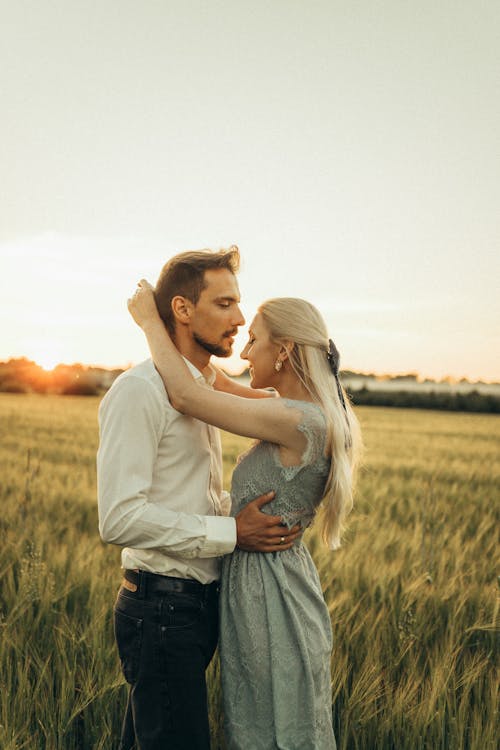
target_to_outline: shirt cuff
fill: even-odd
[[[231,507],[231,497],[230,493],[225,490],[222,490],[220,500],[220,505],[223,515],[228,516],[230,515]]]
[[[235,549],[237,536],[236,531],[236,522],[233,517],[219,516],[204,516],[206,537],[198,553],[199,558],[220,556],[231,553]]]

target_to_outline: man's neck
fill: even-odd
[[[209,364],[211,354],[201,347],[192,339],[186,339],[185,337],[173,335],[172,339],[176,347],[183,356],[201,372],[203,373]]]

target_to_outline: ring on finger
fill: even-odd
[[[282,545],[285,543],[285,538],[286,537],[282,536],[280,538],[279,544]]]

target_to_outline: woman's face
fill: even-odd
[[[249,362],[249,370],[251,378],[250,386],[256,389],[276,386],[278,375],[274,367],[280,350],[280,346],[270,341],[268,330],[260,313],[256,314],[249,328],[249,339],[240,356]]]

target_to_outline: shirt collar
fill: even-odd
[[[208,371],[206,376],[193,364],[185,357],[183,356],[184,361],[193,377],[197,381],[202,381],[209,384],[209,385],[213,386],[216,378],[216,373],[214,368],[209,362],[207,369]]]

